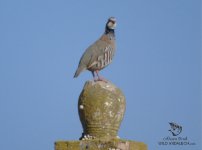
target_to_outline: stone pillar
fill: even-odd
[[[118,136],[118,131],[125,112],[126,105],[125,98],[121,90],[111,83],[110,82],[96,81],[98,82],[91,81],[87,81],[85,84],[83,89],[79,97],[78,106],[78,110],[81,123],[83,128],[83,132],[81,136],[79,141],[57,141],[55,144],[55,150],[147,150],[147,147],[144,143],[127,140],[120,139]]]

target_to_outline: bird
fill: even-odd
[[[116,47],[115,42],[115,29],[117,24],[116,23],[116,18],[114,17],[109,17],[107,21],[105,26],[105,30],[103,34],[102,34],[100,38],[87,48],[80,59],[77,70],[76,71],[74,75],[74,78],[78,77],[80,74],[82,72],[86,70],[91,71],[94,81],[106,81],[104,78],[100,77],[99,72],[99,71],[103,69],[111,63],[114,56]]]

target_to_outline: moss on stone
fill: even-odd
[[[57,141],[55,144],[55,150],[147,150],[147,146],[143,143],[129,140],[125,140],[117,138],[117,134],[122,120],[125,112],[126,105],[125,98],[121,90],[110,82],[103,82],[101,81],[97,82],[91,81],[87,81],[85,84],[83,89],[79,97],[78,106],[79,115],[83,128],[83,133],[80,141]]]
[[[91,81],[87,81],[80,95],[78,105],[79,114],[82,125],[83,126],[84,134],[94,136],[92,137],[104,138],[108,137],[109,138],[115,138],[117,135],[117,133],[124,115],[125,109],[125,98],[121,90],[111,83],[109,82],[105,82],[101,81],[97,82]]]
[[[130,140],[116,139],[112,139],[108,141],[106,140],[100,140],[96,139],[96,140],[72,141],[59,141],[55,143],[55,150],[108,150],[112,149],[121,150],[147,150],[147,145],[144,144],[144,143],[132,141]]]

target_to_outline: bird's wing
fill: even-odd
[[[84,65],[88,68],[91,58],[92,60],[92,55],[94,47],[93,45],[92,45],[88,47],[83,54],[80,60],[79,65]]]
[[[86,66],[86,68],[89,68],[97,64],[98,62],[98,57],[104,55],[104,54],[108,49],[109,51],[109,47],[113,49],[115,48],[114,43],[114,41],[113,40],[109,40],[109,39],[106,35],[102,35],[98,40],[88,47],[82,56],[80,60],[79,66],[81,64]]]
[[[92,52],[91,55],[89,62],[88,67],[89,68],[97,64],[98,62],[98,57],[104,54],[105,50],[109,45],[107,42],[101,40],[97,40],[92,46],[92,47],[89,48],[93,50],[90,51]]]

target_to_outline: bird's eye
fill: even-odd
[[[116,22],[112,20],[109,21],[112,22],[114,24]]]

